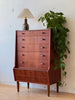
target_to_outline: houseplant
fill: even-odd
[[[67,72],[65,70],[65,64],[64,59],[67,59],[67,54],[71,52],[70,51],[68,47],[69,43],[70,43],[67,39],[68,33],[69,31],[70,30],[63,25],[66,23],[66,18],[65,18],[63,13],[61,12],[59,13],[57,12],[50,11],[46,13],[45,12],[44,16],[41,17],[37,20],[42,22],[44,26],[47,26],[47,28],[51,28],[52,30],[52,39],[54,47],[53,47],[58,56],[59,56],[59,61],[58,60],[58,59],[55,58],[53,63],[55,64],[55,69],[54,67],[55,70],[59,67],[62,69],[64,77],[65,75],[66,77]],[[59,63],[58,66],[56,64],[58,61]]]

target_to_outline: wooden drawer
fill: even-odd
[[[19,37],[30,36],[28,37],[35,36],[48,36],[49,34],[49,30],[35,30],[37,31],[33,30],[35,31],[31,30],[29,31],[17,31],[17,36]]]
[[[18,44],[22,43],[26,45],[31,44],[40,44],[40,43],[44,44],[48,44],[49,42],[49,37],[45,36],[40,36],[36,37],[32,36],[33,37],[17,37],[17,44]]]
[[[47,52],[19,52],[18,50],[17,55],[18,60],[19,59],[30,60],[28,61],[33,60],[35,59],[36,60],[48,60],[48,56],[49,56]],[[34,55],[34,56],[33,57],[33,55]]]
[[[49,51],[49,45],[42,44],[36,45],[29,45],[21,44],[17,44],[17,51],[25,51],[23,52],[27,51],[25,52],[31,52],[36,51],[45,52]]]
[[[26,45],[38,43],[38,39],[39,38],[35,37],[31,36],[33,37],[17,37],[17,44],[21,44],[19,43],[23,44],[22,43]]]
[[[38,41],[39,45],[40,43],[45,44],[49,44],[49,37],[47,36],[41,36],[39,38],[38,36]]]
[[[42,30],[35,32],[39,35],[37,36],[49,36],[49,29],[48,31]]]
[[[16,76],[24,76],[22,75],[30,77],[36,77],[34,76],[38,77],[36,76],[40,75],[38,76],[42,78],[43,76],[46,77],[47,77],[47,72],[45,71],[39,71],[35,70],[37,71],[24,69],[18,68],[19,69],[15,68],[14,67],[14,72]]]
[[[36,71],[30,70],[26,70],[22,69],[24,70],[15,68],[14,69],[15,81],[29,82],[33,83],[37,83],[48,84],[49,83],[48,72],[44,71],[45,72],[41,71]]]
[[[19,59],[18,57],[17,62],[17,66],[20,67],[31,67],[29,68],[34,67],[44,68],[45,69],[46,68],[47,70],[48,66],[48,61],[42,60],[37,60],[33,59],[29,61],[28,59]]]
[[[17,37],[24,37],[29,36],[27,37],[35,36],[35,32],[29,31],[17,31]]]

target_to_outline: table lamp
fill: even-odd
[[[29,30],[29,26],[27,22],[27,18],[31,18],[29,19],[33,18],[34,18],[34,17],[30,11],[30,10],[26,8],[27,9],[25,9],[19,14],[18,18],[24,18],[23,30]]]

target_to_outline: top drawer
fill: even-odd
[[[33,36],[48,36],[49,34],[49,30],[38,30],[34,31],[17,31],[17,36],[19,37],[30,36],[30,37]]]

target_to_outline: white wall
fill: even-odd
[[[23,19],[18,19],[17,17],[21,11],[25,8],[29,8],[33,14],[36,18],[42,14],[48,11],[49,10],[57,11],[59,12],[63,12],[67,18],[67,22],[66,26],[70,29],[69,35],[70,45],[70,50],[71,52],[69,56],[68,54],[68,59],[64,62],[66,62],[66,66],[67,76],[66,78],[61,77],[63,81],[64,79],[67,84],[67,86],[63,86],[61,89],[61,91],[72,92],[70,93],[75,93],[75,61],[75,29],[75,0],[0,0],[0,83],[7,84],[15,85],[14,79],[13,76],[13,70],[12,70],[14,66],[14,53],[15,45],[14,47],[15,41],[15,30],[20,30],[22,29]],[[36,20],[31,20],[33,19],[29,20],[28,20],[30,25],[30,29],[41,29],[46,28],[42,26],[42,23],[41,23]],[[44,88],[44,86],[39,85],[35,85],[31,84],[31,87],[33,87],[40,88],[38,87]],[[55,85],[54,85],[50,87],[53,89],[55,89]],[[24,86],[24,84],[20,84],[23,86]]]

